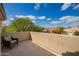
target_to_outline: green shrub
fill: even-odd
[[[42,32],[45,28],[37,25],[32,22],[32,19],[28,18],[14,18],[14,21],[13,19],[9,25],[4,27],[3,30],[3,32],[20,32],[29,31]]]

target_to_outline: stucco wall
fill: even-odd
[[[0,21],[0,53],[1,51],[1,32],[2,26],[1,19]]]
[[[1,27],[2,24],[0,19],[0,37],[1,35],[1,31],[2,25]]]
[[[28,32],[9,32],[11,33],[7,32],[9,33],[3,33],[3,36],[8,35],[12,36],[12,37],[20,39],[18,40],[20,41],[24,41],[25,40],[32,39],[30,37],[30,33]]]
[[[31,35],[33,43],[34,43],[47,50],[57,55],[63,55],[63,53],[67,53],[68,52],[72,53],[79,52],[79,36],[75,36],[63,35],[56,34],[48,33],[41,33],[35,32],[31,32]]]

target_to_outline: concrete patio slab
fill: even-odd
[[[8,48],[2,49],[1,54],[2,52],[2,56],[55,56],[55,55],[42,48],[35,44],[30,40],[25,40],[27,41],[24,41],[18,44],[20,45],[16,46],[15,46],[11,49],[6,49]]]

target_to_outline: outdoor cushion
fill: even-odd
[[[16,41],[17,40],[12,40],[11,43],[15,43]]]
[[[11,37],[9,36],[5,36],[4,39],[4,40],[8,41],[11,41]]]

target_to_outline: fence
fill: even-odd
[[[59,34],[61,35],[57,34],[47,33],[45,33],[31,32],[31,35],[33,43],[34,43],[47,50],[51,52],[52,53],[56,54],[57,55],[64,55],[69,53],[73,53],[73,54],[77,52],[79,55],[79,36],[75,36],[63,35]]]
[[[7,32],[9,33],[5,32],[7,33],[3,33],[3,36],[7,35],[11,36],[15,38],[18,38],[20,40],[18,41],[22,41],[26,40],[31,39],[30,34],[29,32]]]

